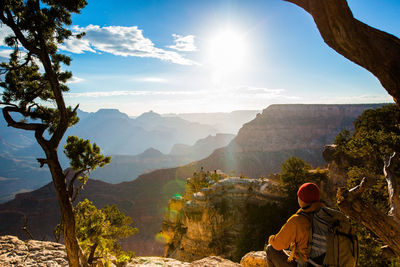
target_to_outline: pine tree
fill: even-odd
[[[38,158],[41,168],[46,164],[49,168],[56,191],[62,216],[63,232],[69,264],[74,267],[86,264],[76,236],[74,209],[71,200],[76,196],[77,190],[75,182],[79,178],[84,185],[90,170],[108,163],[111,158],[102,156],[98,147],[76,137],[69,137],[65,150],[75,172],[70,181],[67,180],[59,161],[57,151],[60,143],[67,129],[79,121],[76,113],[78,106],[73,108],[66,105],[62,94],[69,90],[66,83],[72,76],[71,72],[62,70],[61,66],[68,66],[71,61],[69,57],[58,52],[57,47],[67,39],[75,37],[80,38],[83,34],[73,36],[67,26],[72,24],[71,13],[78,13],[88,3],[84,0],[0,0],[0,19],[4,27],[11,28],[12,34],[5,39],[6,44],[13,49],[9,62],[0,64],[2,78],[0,85],[4,90],[2,97],[3,115],[9,126],[20,129],[34,132],[36,140],[45,153],[45,158]],[[19,121],[15,121],[15,113],[22,115],[24,119]]]

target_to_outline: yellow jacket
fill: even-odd
[[[268,243],[276,250],[281,250],[290,248],[293,252],[296,244],[298,250],[302,254],[304,259],[308,259],[307,250],[308,246],[308,242],[311,224],[309,220],[305,216],[296,214],[295,214],[290,217],[280,230],[277,235],[270,235]],[[309,212],[313,212],[317,210],[322,206],[322,202],[315,202],[309,206],[304,209],[300,209],[297,211]],[[297,259],[300,257],[296,254],[293,256]]]

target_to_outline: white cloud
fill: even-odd
[[[85,81],[83,78],[79,78],[79,77],[74,76],[66,82],[68,83],[66,84],[79,83]]]
[[[126,91],[128,90],[106,91],[85,92],[77,93],[65,93],[65,97],[72,98],[86,97],[93,98],[105,97],[122,96],[188,96],[196,98],[200,97],[201,98],[212,96],[212,98],[220,98],[218,97],[227,98],[238,98],[271,99],[296,99],[299,97],[291,96],[287,96],[283,94],[284,89],[269,89],[265,88],[245,87],[231,89],[227,88],[216,90],[204,90],[182,91],[146,91],[142,90]]]
[[[390,95],[386,94],[374,95],[376,94],[362,94],[364,95],[350,96],[335,96],[327,97],[325,96],[320,98],[313,102],[332,104],[342,103],[343,104],[348,104],[369,103],[394,103],[393,99]]]
[[[14,51],[10,49],[2,49],[4,50],[0,50],[0,61],[6,60],[8,63],[8,60],[10,56],[10,54]]]
[[[95,111],[102,107],[113,108],[117,108],[131,115],[137,115],[142,113],[147,110],[156,109],[158,113],[181,112],[202,112],[205,108],[209,112],[214,112],[229,111],[241,109],[262,109],[271,104],[284,103],[297,103],[302,99],[298,97],[289,95],[284,89],[271,89],[258,87],[244,86],[239,87],[211,88],[201,90],[186,90],[176,91],[172,89],[151,91],[147,90],[133,90],[105,91],[70,93],[65,94],[66,101],[71,105],[75,105],[79,103],[84,110]]]
[[[284,89],[273,89],[254,87],[241,87],[237,89],[236,88],[235,92],[239,94],[254,95],[266,95],[275,96],[282,95]]]
[[[87,34],[80,39],[72,39],[68,40],[58,48],[74,53],[95,52],[99,53],[104,52],[126,57],[127,56],[142,57],[155,58],[183,65],[198,65],[198,63],[186,58],[174,51],[169,51],[155,47],[154,43],[149,39],[144,37],[142,31],[136,26],[129,27],[115,26],[101,27],[97,25],[91,25],[84,27],[73,26],[73,32],[84,32]]]
[[[194,40],[195,36],[193,35],[182,36],[177,34],[174,34],[172,35],[174,39],[175,45],[169,46],[166,47],[180,51],[187,51],[185,52],[195,51],[197,50],[196,46],[194,44]]]
[[[81,39],[74,38],[66,40],[65,41],[61,46],[58,47],[62,50],[68,51],[73,53],[80,54],[85,53],[83,52],[87,51],[95,53],[97,52],[95,50],[91,48],[90,43],[89,41],[82,38]]]
[[[163,78],[155,77],[144,77],[140,78],[135,78],[131,80],[141,82],[156,83],[164,83],[168,82],[168,80]]]
[[[283,89],[272,89],[259,87],[243,86],[238,88],[237,88],[232,91],[233,94],[238,97],[249,98],[270,99],[277,99],[281,100],[285,99],[288,100],[299,99],[299,97],[286,95],[284,94],[285,90]]]
[[[65,97],[72,98],[88,97],[93,98],[103,97],[124,96],[155,96],[160,95],[158,96],[181,95],[192,95],[197,94],[200,92],[192,91],[104,91],[98,91],[97,92],[93,92],[71,93],[64,93]]]

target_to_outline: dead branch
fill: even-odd
[[[6,104],[9,106],[7,106],[2,109],[3,115],[9,127],[11,127],[10,126],[15,128],[34,131],[35,133],[35,137],[37,141],[41,146],[43,149],[47,148],[48,142],[44,139],[43,135],[45,130],[47,129],[47,125],[40,123],[32,123],[16,122],[12,117],[9,112],[15,112],[19,113],[24,116],[29,116],[29,114],[24,110],[14,105],[12,105]]]
[[[388,193],[389,197],[390,209],[388,214],[393,217],[393,219],[397,221],[400,225],[400,200],[399,183],[397,178],[394,172],[395,163],[397,163],[399,158],[399,154],[395,152],[390,156],[386,156],[384,160],[384,167],[383,171],[388,185]]]
[[[33,239],[34,241],[34,238],[30,231],[28,230],[28,226],[27,221],[28,221],[26,216],[24,216],[24,224],[20,229],[26,232],[32,241]]]
[[[84,185],[85,184],[82,184],[79,186],[75,188],[74,182],[75,184],[75,182],[78,178],[86,173],[89,173],[89,168],[84,169],[77,171],[75,171],[70,168],[68,168],[65,172],[65,174],[67,178],[67,180],[70,180],[68,186],[68,193],[70,198],[73,203],[76,199],[80,190],[83,189]]]
[[[74,114],[79,107],[79,105],[78,103],[74,109],[73,108],[73,112]]]
[[[15,112],[19,113],[24,116],[27,116],[26,112],[20,108],[19,108],[15,106],[5,106],[2,111],[4,117],[7,122],[8,126],[9,126],[20,129],[35,131],[43,131],[48,127],[44,124],[40,123],[32,123],[16,122],[12,117],[9,112]]]
[[[389,216],[362,199],[361,195],[367,187],[366,178],[361,184],[350,190],[343,188],[339,188],[337,194],[337,203],[340,210],[348,216],[361,223],[376,234],[379,238],[393,250],[397,257],[400,257],[400,228],[398,222],[394,220],[392,216]]]
[[[37,160],[40,164],[40,168],[42,168],[45,164],[49,164],[48,163],[47,159],[43,158],[37,158]]]
[[[71,200],[73,202],[75,201],[77,197],[80,190],[83,189],[84,185],[85,184],[81,184],[79,187],[75,188],[74,194],[72,195]]]

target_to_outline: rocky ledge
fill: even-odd
[[[44,267],[49,267],[68,266],[67,258],[64,245],[58,243],[32,240],[26,241],[22,241],[14,236],[6,235],[8,236],[0,236],[0,266],[27,267],[31,266]],[[241,264],[235,263],[229,260],[216,256],[211,256],[192,262],[193,263],[184,262],[169,258],[155,257],[138,257],[134,258],[128,263],[122,266],[131,267],[160,266],[169,267],[242,267],[262,267],[267,265],[260,265],[260,258],[266,252],[252,252],[244,257]],[[110,266],[116,266],[113,262]]]
[[[67,266],[68,264],[65,249],[65,247],[59,243],[30,240],[25,242],[20,240],[14,236],[6,235],[8,236],[0,236],[0,266],[11,266],[15,267],[36,266]]]
[[[164,256],[190,262],[212,255],[219,255],[224,258],[237,262],[249,251],[262,250],[267,236],[278,229],[272,229],[271,225],[277,225],[276,220],[282,220],[273,211],[278,207],[281,197],[277,192],[274,183],[268,179],[245,179],[232,177],[218,181],[210,186],[203,188],[197,192],[190,186],[193,182],[191,177],[187,182],[184,197],[171,199],[167,208],[163,222],[161,235],[166,239]]]

